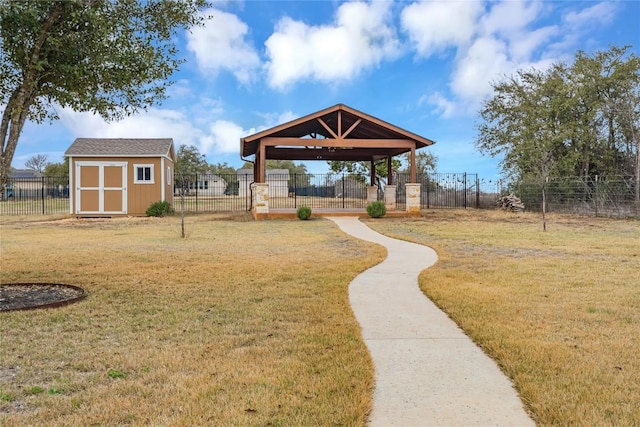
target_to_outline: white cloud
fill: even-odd
[[[112,138],[172,138],[177,147],[184,145],[196,146],[201,153],[207,155],[233,153],[239,153],[239,138],[248,134],[239,126],[224,120],[217,120],[205,130],[196,127],[187,115],[175,110],[151,109],[147,112],[126,118],[117,122],[107,122],[99,116],[91,113],[79,113],[64,107],[60,114],[62,124],[70,130],[75,137]]]
[[[200,151],[203,153],[239,153],[240,147],[240,138],[254,132],[250,131],[246,131],[240,126],[232,122],[224,120],[216,120],[209,128],[209,134],[201,139]]]
[[[276,26],[276,30],[265,43],[269,60],[265,66],[270,87],[285,91],[288,86],[305,79],[313,79],[325,82],[351,79],[358,75],[362,70],[377,66],[382,60],[395,58],[399,54],[400,44],[390,23],[390,2],[352,2],[342,4],[337,11],[334,25],[310,26],[287,17],[282,18]]]
[[[483,35],[500,34],[509,37],[518,35],[530,24],[538,17],[542,9],[540,2],[512,1],[504,1],[497,3],[493,3],[490,11],[481,18],[478,24],[479,32]]]
[[[510,62],[507,55],[507,48],[505,43],[494,38],[487,37],[476,40],[458,63],[450,85],[453,92],[459,97],[476,105],[492,90],[491,85],[491,80],[503,74],[513,72],[513,63]]]
[[[194,27],[187,35],[188,49],[194,52],[200,71],[204,74],[211,73],[216,74],[221,70],[226,70],[232,73],[238,81],[244,84],[250,83],[255,77],[256,72],[260,66],[260,60],[258,54],[249,42],[245,39],[248,33],[248,26],[235,15],[214,9],[209,9],[203,14],[210,17],[203,27]]]
[[[432,2],[426,0],[409,5],[401,11],[401,20],[402,28],[406,31],[418,54],[423,57],[427,58],[433,54],[443,51],[449,48],[463,46],[470,41],[476,30],[476,20],[483,10],[482,2],[475,1],[454,1],[450,2],[440,1]]]
[[[579,11],[572,11],[567,14],[564,19],[568,24],[579,27],[587,27],[591,25],[595,22],[608,23],[612,21],[618,8],[615,2],[602,2]]]
[[[62,108],[59,115],[63,125],[72,131],[75,137],[114,138],[173,138],[176,144],[194,144],[197,139],[197,130],[193,128],[184,114],[178,111],[152,108],[145,112],[113,122],[108,122],[99,116],[92,113],[76,112],[68,108]]]
[[[556,5],[535,1],[508,1],[483,3],[474,1],[436,2],[426,1],[410,4],[402,10],[401,19],[404,30],[408,33],[418,55],[424,57],[453,48],[456,54],[449,82],[449,95],[439,92],[422,96],[418,104],[429,103],[445,117],[464,112],[469,113],[477,111],[481,103],[492,91],[492,83],[521,69],[535,68],[545,71],[553,62],[566,59],[567,52],[572,52],[579,38],[585,36],[592,25],[602,25],[610,22],[617,8],[615,4],[604,2],[568,13],[555,23],[540,25]]]
[[[428,96],[424,95],[418,100],[418,105],[429,104],[434,106],[434,112],[444,118],[448,118],[452,117],[457,113],[458,107],[456,103],[445,98],[440,92],[436,92]]]

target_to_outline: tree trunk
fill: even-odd
[[[42,49],[48,38],[51,28],[62,15],[65,7],[65,2],[60,0],[50,11],[40,30],[29,56],[29,61],[22,75],[24,80],[14,89],[5,108],[0,125],[0,140],[2,144],[0,154],[0,187],[3,191],[8,183],[11,165],[17,144],[30,110],[37,96],[41,71],[37,69]]]

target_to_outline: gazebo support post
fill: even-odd
[[[255,182],[251,184],[252,190],[252,215],[254,219],[267,219],[269,214],[269,183],[264,183]]]
[[[370,184],[367,188],[367,204],[374,202],[378,200],[378,187],[375,183],[376,173],[374,160],[372,159],[370,162]]]
[[[411,148],[410,157],[410,183],[405,183],[406,193],[406,211],[407,213],[416,215],[420,213],[421,201],[421,184],[417,182],[416,169],[416,161],[415,148]]]
[[[396,191],[397,186],[394,184],[393,180],[392,159],[392,155],[387,158],[387,183],[384,189],[384,199],[385,205],[387,210],[391,211],[396,210]]]

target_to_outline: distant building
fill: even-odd
[[[269,185],[269,197],[288,197],[289,193],[289,181],[290,177],[288,169],[268,169],[266,172],[266,181]],[[254,182],[253,173],[253,169],[241,169],[237,171],[237,175],[239,184],[239,197],[248,197],[251,193],[250,184]]]

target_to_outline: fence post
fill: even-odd
[[[42,211],[43,216],[45,213],[45,178],[43,175],[41,178],[41,191]]]
[[[343,173],[342,180],[342,207],[344,210],[345,206],[345,178]]]
[[[195,174],[195,211],[198,212],[198,202],[199,184],[199,179],[197,171]]]
[[[465,171],[463,177],[464,195],[464,207],[466,210],[467,206],[467,174]]]
[[[480,208],[480,191],[478,174],[476,174],[476,203],[475,208],[478,209]]]
[[[595,216],[598,217],[598,175],[595,175]]]
[[[426,207],[427,209],[430,208],[430,178],[428,174],[426,176]]]

